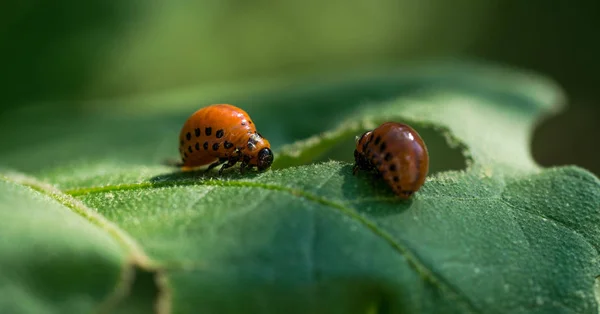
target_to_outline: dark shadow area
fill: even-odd
[[[166,297],[167,299],[170,293],[164,283],[161,283],[159,279],[159,275],[157,271],[149,271],[136,266],[134,266],[134,272],[133,281],[128,294],[125,298],[121,300],[111,309],[110,313],[121,314],[136,314],[157,313],[156,308],[159,300]]]
[[[535,160],[544,167],[567,165],[575,164],[588,170],[600,176],[600,148],[598,136],[600,136],[600,131],[598,128],[600,121],[600,113],[596,108],[577,106],[567,109],[564,113],[549,118],[536,127],[533,135],[532,144],[532,153]]]
[[[163,174],[153,177],[148,180],[151,184],[162,186],[167,185],[188,184],[196,182],[200,182],[213,179],[229,179],[233,180],[240,179],[247,179],[255,177],[260,174],[255,169],[249,170],[242,174],[239,172],[239,164],[231,168],[224,170],[220,176],[218,173],[218,167],[207,172],[205,169],[201,169],[192,171],[187,171],[173,170],[173,172]]]
[[[212,173],[208,173],[204,170],[187,171],[185,172],[178,170],[173,170],[173,172],[163,174],[152,177],[148,181],[152,183],[152,184],[161,185],[170,183],[175,184],[178,182],[188,182],[191,180],[205,180],[210,179],[214,177]]]
[[[354,176],[352,172],[352,165],[342,167],[340,171],[344,181],[342,188],[346,203],[350,203],[352,207],[362,214],[369,216],[373,215],[378,216],[383,216],[400,214],[408,209],[412,206],[413,202],[412,198],[407,200],[400,199],[396,196],[380,175],[372,172],[366,172],[360,171]]]
[[[397,278],[390,279],[385,277],[388,273],[384,270],[380,272],[376,270],[367,272],[355,260],[346,260],[358,273],[347,274],[343,273],[339,274],[329,268],[323,268],[323,276],[308,281],[295,278],[296,273],[286,275],[292,276],[290,280],[283,280],[278,277],[276,281],[257,276],[252,270],[255,265],[229,265],[225,262],[222,267],[205,271],[176,272],[177,285],[184,291],[174,297],[177,313],[263,313],[308,314],[357,313],[380,314],[402,313],[403,309],[413,308],[416,299],[407,291],[413,289],[410,285],[400,285]],[[327,253],[320,253],[320,259],[331,258],[340,261],[347,257],[335,249],[329,249]],[[264,261],[262,267],[273,267],[279,271],[289,260]],[[369,265],[379,265],[377,258],[382,252],[374,250],[372,254],[363,258]],[[192,292],[200,291],[194,303],[188,301]],[[239,267],[247,271],[240,273],[222,269],[227,266],[235,270]],[[277,272],[283,274],[296,269],[287,269]],[[360,249],[368,248],[365,243],[360,243]],[[316,266],[314,271],[320,271],[321,266]],[[405,265],[401,263],[400,270],[404,270]]]

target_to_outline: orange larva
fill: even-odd
[[[408,199],[424,184],[429,168],[429,158],[427,148],[419,134],[408,125],[394,122],[387,122],[372,131],[365,132],[358,141],[354,152],[355,164],[352,173],[356,173],[359,169],[369,171],[374,170],[379,173],[396,194],[403,199]]]
[[[244,110],[229,104],[216,104],[201,109],[192,114],[182,127],[179,137],[179,150],[182,162],[178,165],[184,170],[189,170],[209,164],[208,170],[223,164],[218,173],[220,173],[225,169],[229,168],[241,161],[240,172],[256,167],[261,171],[270,167],[273,161],[273,154],[270,148],[270,143],[258,133],[253,122]]]

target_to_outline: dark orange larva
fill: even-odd
[[[413,193],[419,190],[424,183],[429,170],[429,158],[427,148],[419,134],[409,126],[401,123],[387,122],[372,131],[365,132],[358,141],[354,152],[355,162],[353,173],[362,170],[370,171],[374,170],[380,174],[386,182],[400,198],[407,199],[411,197]]]
[[[222,164],[219,172],[234,165],[238,162],[241,162],[240,172],[255,167],[262,171],[270,167],[273,161],[273,154],[270,148],[270,143],[258,133],[253,122],[244,110],[229,104],[216,104],[201,109],[192,114],[182,127],[179,137],[179,150],[182,162],[178,165],[184,170],[189,170],[209,164],[208,170]]]

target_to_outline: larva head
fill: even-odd
[[[246,153],[245,153],[247,161],[250,166],[256,166],[260,172],[261,171],[268,169],[271,165],[274,159],[273,153],[270,148],[270,144],[268,140],[264,138],[258,132],[254,132],[256,133],[251,134],[248,140]]]
[[[368,170],[373,168],[372,164],[365,154],[366,145],[369,141],[372,136],[372,131],[368,131],[363,133],[361,137],[357,139],[356,148],[354,152],[355,162],[353,169],[353,173],[356,173],[359,169],[364,170]]]

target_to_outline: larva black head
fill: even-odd
[[[371,162],[365,153],[364,149],[368,144],[372,137],[371,138],[372,131],[368,131],[363,133],[361,137],[357,140],[356,147],[354,151],[355,163],[353,169],[353,173],[355,173],[359,170],[366,170],[368,171],[374,168]]]
[[[359,151],[355,149],[354,151],[355,163],[353,169],[353,173],[355,174],[358,170],[362,170],[369,171],[374,169],[374,167],[370,160],[368,158],[363,152],[359,152]]]
[[[268,148],[264,148],[260,150],[258,154],[257,167],[259,171],[262,171],[270,167],[274,159],[274,157],[272,151]]]

